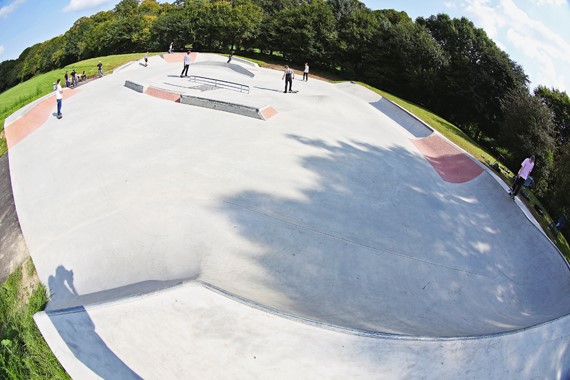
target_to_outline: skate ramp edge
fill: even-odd
[[[194,364],[187,362],[187,355],[210,365],[207,371],[217,368],[219,372],[239,377],[246,370],[249,377],[262,378],[278,367],[290,372],[284,378],[315,378],[330,366],[338,373],[351,374],[358,367],[358,378],[375,378],[389,367],[392,375],[411,358],[417,364],[408,375],[415,377],[443,373],[445,378],[490,378],[519,378],[534,374],[539,377],[566,378],[570,370],[569,316],[512,332],[481,336],[453,338],[428,338],[393,335],[346,329],[298,317],[257,304],[203,282],[191,281],[168,289],[105,303],[36,313],[34,319],[46,341],[67,372],[74,378],[91,378],[95,375],[105,378],[153,378],[158,372],[192,373],[201,378],[212,376],[212,372],[202,373]],[[236,359],[235,345],[253,347],[258,360],[247,363]],[[176,347],[167,358],[160,354],[164,347]],[[219,339],[235,342],[220,348]],[[227,364],[217,362],[220,358],[226,358]],[[464,354],[457,358],[458,349]],[[143,351],[132,347],[146,347]],[[386,360],[379,361],[378,354]]]
[[[383,97],[376,102],[369,103],[378,110],[383,113],[405,129],[415,137],[420,138],[428,137],[434,132],[433,128],[413,114],[397,104]]]

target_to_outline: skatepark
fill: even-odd
[[[148,68],[135,61],[96,81],[63,92],[63,119],[57,120],[52,94],[22,109],[6,120],[12,186],[20,225],[40,278],[49,288],[52,301],[34,318],[51,348],[72,378],[379,378],[563,378],[570,374],[570,267],[521,203],[509,199],[505,185],[495,175],[420,121],[377,94],[357,84],[294,79],[294,93],[283,93],[282,73],[241,60],[205,53],[193,53],[188,77],[181,78],[182,53],[150,57]]]

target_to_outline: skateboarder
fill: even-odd
[[[60,83],[61,79],[57,79],[55,91],[57,106],[57,118],[60,119],[62,118],[62,112],[61,114],[62,104],[62,95],[63,91],[61,86]]]
[[[187,77],[189,67],[190,63],[190,50],[189,52],[188,50],[187,55],[184,56],[184,66],[181,74],[180,77],[184,77],[183,76]]]
[[[535,164],[535,156],[531,155],[530,157],[525,159],[522,163],[512,187],[509,191],[509,194],[513,200],[516,196],[533,169]]]
[[[285,89],[284,93],[287,93],[287,85],[289,85],[289,92],[292,92],[292,81],[294,78],[294,71],[291,69],[286,64],[282,80],[285,79]]]

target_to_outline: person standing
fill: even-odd
[[[99,77],[103,76],[103,72],[102,69],[103,65],[101,61],[99,61],[99,63],[97,65],[98,69],[98,73]]]
[[[190,63],[190,51],[187,51],[187,53],[184,57],[184,66],[182,72],[180,76],[181,77],[185,76],[186,78],[188,75],[188,71]]]
[[[509,191],[509,194],[513,200],[520,190],[533,169],[535,164],[535,156],[531,155],[530,157],[525,159],[522,163],[512,187]]]
[[[68,87],[69,87],[69,76],[67,71],[66,71],[64,76],[65,80],[65,86]]]
[[[303,74],[303,79],[304,81],[308,81],[309,69],[309,64],[307,63],[305,63],[305,66]]]
[[[62,112],[61,114],[62,104],[62,96],[63,90],[60,84],[61,80],[62,79],[57,79],[55,91],[57,106],[57,118],[60,119],[62,118]]]
[[[173,42],[171,42],[169,48],[168,53],[171,54],[173,49]]]
[[[77,87],[78,83],[77,73],[74,68],[71,73],[71,76],[73,87]]]
[[[289,85],[289,92],[292,92],[292,81],[294,78],[294,71],[291,69],[286,64],[282,80],[285,79],[285,89],[284,93],[287,93],[287,88]]]
[[[148,65],[148,52],[146,52],[144,58],[145,63],[145,67],[149,66]]]

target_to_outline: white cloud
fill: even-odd
[[[549,5],[560,6],[566,4],[567,0],[531,0],[532,3],[539,5]]]
[[[2,56],[5,50],[4,46],[2,45],[0,45],[0,56]]]
[[[67,12],[71,12],[83,10],[88,9],[95,8],[105,3],[112,1],[113,0],[70,0],[70,3],[63,10]]]
[[[567,68],[570,64],[570,41],[554,31],[533,15],[532,16],[516,5],[514,0],[466,0],[464,4],[465,11],[472,16],[476,24],[486,30],[487,34],[511,55],[515,52],[525,60],[519,63],[523,65],[534,86],[541,84],[557,87],[563,90],[568,89],[563,76],[568,76],[567,80],[570,80],[570,73]],[[559,0],[535,0],[552,3]],[[510,51],[502,46],[510,47]]]
[[[14,0],[14,1],[10,3],[7,5],[0,7],[0,17],[5,17],[11,13],[26,1],[24,0]]]

